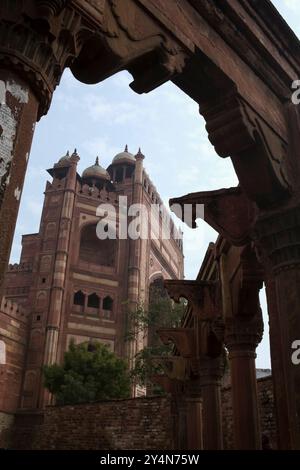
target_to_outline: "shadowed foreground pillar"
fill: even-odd
[[[199,368],[201,389],[203,408],[203,446],[204,450],[219,450],[223,449],[222,421],[221,398],[221,381],[224,369],[222,357],[218,357],[214,359],[210,358],[201,358]]]
[[[272,306],[272,314],[270,317],[270,331],[272,335],[276,327],[280,332],[278,350],[280,352],[279,375],[277,367],[273,372],[275,376],[275,384],[279,376],[284,378],[282,385],[282,390],[287,400],[286,412],[289,416],[277,414],[281,419],[279,423],[281,436],[285,433],[285,439],[280,443],[281,448],[292,449],[300,449],[300,364],[293,360],[293,354],[300,339],[300,207],[295,207],[281,212],[263,216],[256,222],[256,242],[261,254],[262,261],[265,265],[266,270],[272,274],[272,290],[277,304]],[[288,421],[288,428],[284,427]],[[274,344],[271,337],[271,346]]]
[[[202,417],[202,402],[201,385],[199,379],[195,380],[189,380],[186,392],[186,410],[187,432],[187,450],[199,450],[203,449]]]
[[[0,221],[0,294],[4,275],[8,262],[19,206],[32,139],[35,124],[37,117],[39,103],[29,87],[25,82],[12,72],[0,69]]]
[[[256,357],[256,348],[262,337],[263,325],[262,320],[259,316],[251,319],[239,318],[227,319],[226,326],[225,342],[229,352],[229,356],[231,377],[231,384],[233,408],[235,449],[240,450],[250,450],[261,449],[261,439],[259,413],[258,408],[257,385],[255,361]]]
[[[0,296],[3,278],[7,265],[18,212],[19,205],[35,124],[48,111],[54,90],[60,80],[64,69],[75,56],[77,51],[73,40],[80,24],[80,18],[75,21],[73,16],[65,9],[70,2],[63,0],[35,1],[28,0],[15,2],[0,1],[1,20],[0,25],[0,221]]]
[[[283,352],[281,338],[281,331],[277,305],[276,284],[272,275],[270,275],[266,280],[266,292],[268,309],[269,323],[270,348],[271,352],[272,379],[274,388],[275,410],[276,416],[278,449],[286,449],[290,448],[290,431],[288,421],[289,420],[288,399],[288,391],[286,375],[286,371],[283,362]]]

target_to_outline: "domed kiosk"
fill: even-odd
[[[91,166],[85,169],[82,174],[82,180],[83,184],[87,184],[90,186],[95,186],[99,188],[103,188],[104,187],[108,190],[112,190],[113,188],[110,175],[106,169],[99,164],[99,157],[97,157],[94,165]]]
[[[119,183],[127,179],[131,179],[133,175],[135,168],[136,160],[134,155],[128,151],[128,147],[126,144],[124,151],[117,154],[113,159],[111,164],[107,169],[113,182]]]

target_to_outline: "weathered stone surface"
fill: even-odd
[[[75,449],[121,450],[126,449],[157,449],[162,450],[173,449],[178,429],[174,424],[173,406],[170,397],[152,397],[128,400],[112,401],[72,406],[56,407],[47,407],[44,412],[24,412],[17,415],[11,447],[17,449],[60,449],[64,450]],[[258,393],[262,434],[268,438],[272,448],[276,449],[276,429],[272,377],[258,379]],[[233,449],[233,420],[231,396],[231,386],[226,386],[222,391],[222,413],[224,449]]]

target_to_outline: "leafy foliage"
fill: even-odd
[[[146,386],[151,388],[153,394],[162,394],[161,388],[150,380],[154,375],[158,375],[163,372],[161,367],[155,359],[159,357],[172,355],[173,345],[163,345],[156,331],[160,328],[168,328],[180,326],[183,315],[186,309],[186,302],[184,301],[178,304],[172,301],[160,287],[152,290],[150,297],[149,307],[145,308],[144,304],[139,304],[136,309],[128,312],[128,328],[126,338],[129,341],[147,338],[147,345],[135,355],[134,366],[131,372],[131,377],[133,381],[141,386]]]
[[[55,396],[57,405],[71,404],[118,398],[127,398],[130,394],[130,378],[126,362],[119,358],[104,345],[97,342],[91,343],[84,343],[77,345],[71,342],[69,349],[65,354],[63,364],[59,365],[44,366],[43,370],[45,387]]]

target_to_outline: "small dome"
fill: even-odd
[[[134,155],[129,152],[128,151],[128,146],[126,145],[124,151],[116,155],[113,159],[112,164],[121,163],[131,163],[135,164],[136,161]]]
[[[103,179],[110,180],[110,176],[108,172],[100,165],[99,164],[99,158],[97,157],[94,165],[89,167],[83,171],[82,176],[82,178],[88,178]]]
[[[69,151],[67,151],[66,155],[63,156],[58,160],[57,165],[61,166],[65,166],[69,164],[70,164],[70,158]]]

